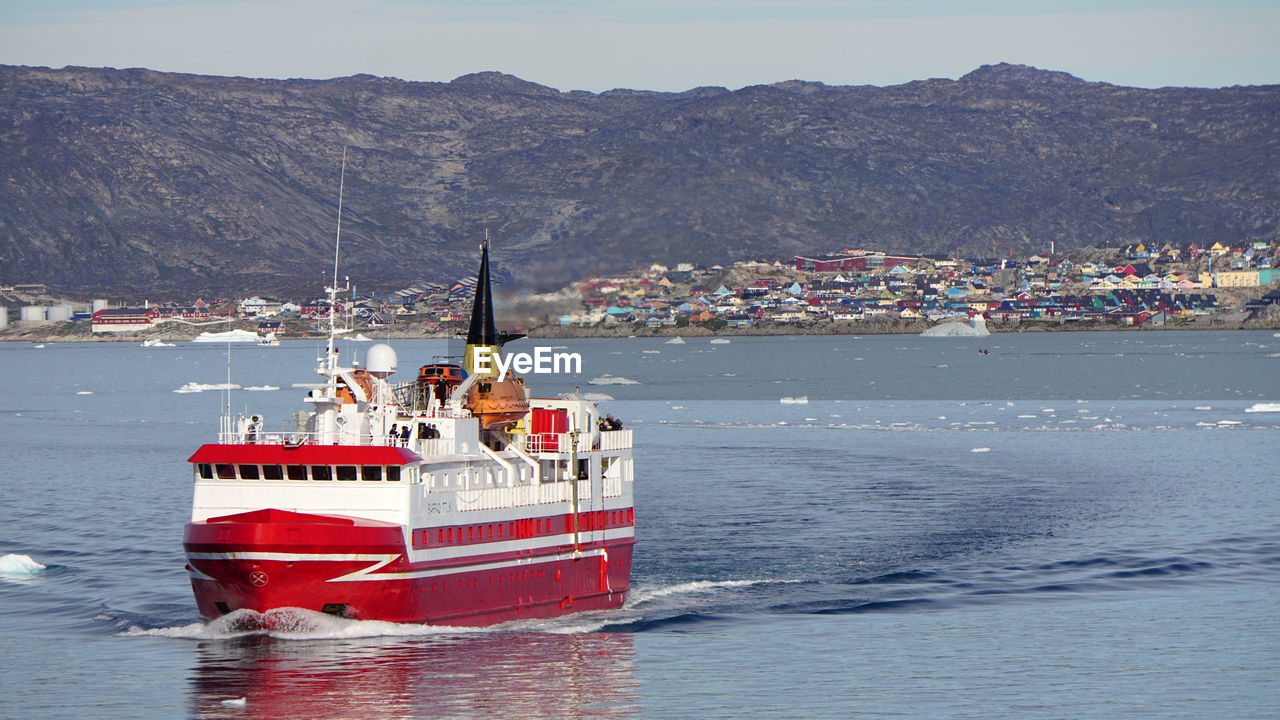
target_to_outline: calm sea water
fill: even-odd
[[[297,614],[293,626],[268,637],[198,620],[183,566],[181,535],[192,495],[188,455],[215,435],[222,392],[173,393],[187,382],[220,383],[228,377],[227,347],[214,344],[145,349],[132,344],[0,345],[5,399],[0,407],[0,614],[0,716],[18,718],[732,718],[1133,718],[1274,718],[1280,695],[1280,339],[1270,332],[1008,334],[978,339],[891,336],[759,338],[671,345],[659,340],[561,341],[584,357],[581,376],[533,376],[530,384],[546,395],[580,388],[613,396],[604,406],[637,432],[637,537],[632,599],[621,611],[463,632]],[[309,382],[318,344],[294,340],[276,348],[232,347],[231,379],[241,385],[281,388],[231,393],[231,406],[263,413],[275,428],[303,404],[292,382]],[[396,342],[406,371],[445,351],[439,343]]]

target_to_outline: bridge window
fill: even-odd
[[[400,466],[386,466],[386,480],[392,482],[397,482],[400,480],[401,470]]]
[[[282,470],[282,466],[278,465],[262,465],[262,478],[266,480],[279,480],[283,479]]]
[[[212,479],[213,475],[212,465],[207,463],[201,463],[197,466],[199,477],[206,479]]]
[[[235,479],[235,470],[233,465],[229,464],[217,464],[216,469],[217,477],[221,479]]]
[[[382,478],[382,470],[381,466],[362,466],[361,469],[362,475],[362,479],[366,481],[380,481]]]
[[[286,469],[287,471],[287,476],[289,480],[304,481],[307,479],[307,470],[306,466],[300,465],[288,465]]]
[[[329,466],[311,466],[311,476],[312,480],[321,481],[327,481],[331,480],[331,470]]]
[[[354,466],[345,466],[341,465],[336,467],[336,479],[340,481],[355,481],[357,478],[357,468]]]
[[[240,465],[239,467],[240,479],[253,480],[259,479],[258,467],[255,465]]]

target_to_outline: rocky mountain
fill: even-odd
[[[528,284],[547,287],[592,270],[685,260],[716,262],[863,246],[902,252],[988,255],[1141,241],[1210,242],[1275,237],[1280,230],[1280,86],[1140,89],[1114,86],[1023,66],[985,66],[957,80],[931,79],[890,87],[849,87],[794,81],[737,90],[563,92],[492,72],[465,76],[444,84],[362,76],[320,81],[207,77],[136,70],[0,67],[0,283],[43,282],[59,288],[106,292],[148,288],[209,292],[315,290],[332,271],[342,148],[348,148],[342,218],[342,271],[363,287],[391,288],[422,279],[453,279],[474,271],[478,241],[490,231],[495,269]]]

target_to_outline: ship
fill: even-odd
[[[298,383],[309,406],[283,422],[293,429],[267,431],[268,420],[259,414],[223,414],[216,443],[203,444],[189,459],[194,479],[192,514],[183,534],[186,565],[199,614],[207,621],[247,610],[265,616],[281,608],[297,608],[353,619],[464,626],[478,626],[621,607],[629,592],[634,532],[632,432],[602,421],[598,407],[578,392],[552,398],[532,398],[522,378],[496,371],[504,346],[522,335],[497,331],[494,321],[487,240],[483,244],[465,352],[460,363],[434,357],[398,381],[396,350],[382,342],[369,347],[362,363],[343,358],[334,339],[340,335],[330,311],[328,342],[316,364],[320,382]],[[336,281],[327,290],[333,308],[340,290]]]

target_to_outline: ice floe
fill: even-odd
[[[615,376],[607,374],[588,380],[589,384],[596,385],[637,385],[642,383],[638,381],[619,376]]]
[[[1244,410],[1248,413],[1257,413],[1280,412],[1280,403],[1260,402],[1262,403],[1257,403]]]
[[[190,382],[172,391],[176,393],[194,393],[212,390],[230,390],[241,389],[240,385],[233,383],[204,383]]]
[[[13,576],[29,576],[34,575],[46,569],[46,566],[26,555],[10,553],[0,557],[0,575]]]

